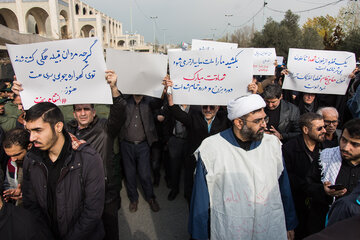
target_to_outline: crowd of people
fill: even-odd
[[[282,89],[283,78],[287,71],[278,66],[276,75],[263,79],[256,76],[248,86],[249,95],[232,100],[227,106],[201,105],[174,105],[172,93],[166,90],[174,84],[168,75],[163,79],[164,93],[160,99],[141,95],[123,95],[117,86],[117,74],[112,71],[106,71],[106,80],[111,90],[114,104],[105,106],[86,103],[69,106],[58,106],[47,102],[39,103],[24,112],[19,93],[23,91],[21,80],[2,86],[0,104],[0,162],[0,187],[3,193],[0,199],[0,237],[6,239],[122,239],[118,227],[118,211],[121,205],[120,193],[123,180],[130,203],[128,207],[130,212],[138,211],[139,196],[137,178],[151,210],[155,212],[161,211],[154,192],[160,181],[162,172],[169,191],[167,201],[175,200],[181,191],[180,182],[183,169],[184,183],[184,195],[189,207],[189,238],[196,239],[339,239],[346,234],[346,239],[354,239],[360,234],[358,229],[336,231],[336,225],[345,227],[360,223],[360,73],[355,69],[345,96],[297,92]]]

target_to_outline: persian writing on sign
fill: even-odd
[[[95,103],[112,104],[111,91],[105,79],[105,73],[106,67],[102,51],[101,42],[96,38],[86,38],[82,39],[77,39],[47,42],[19,45],[7,45],[8,50],[14,70],[18,80],[22,83],[24,90],[20,93],[25,110],[40,102],[51,102],[57,105],[73,104],[80,103]]]
[[[275,48],[254,48],[254,53],[253,57],[254,57],[253,71],[253,75],[274,75],[275,70],[275,66],[274,64],[276,59],[276,55]]]
[[[118,81],[117,83],[122,92],[126,94],[137,94],[146,95],[159,98],[161,97],[163,90],[163,86],[161,83],[167,72],[167,63],[168,59],[166,55],[123,51],[112,49],[107,49],[107,67],[116,71],[118,75]]]
[[[229,101],[241,96],[249,94],[247,91],[247,85],[252,81],[253,49],[221,49],[223,50],[204,51],[169,52],[170,76],[174,83],[173,90],[174,104],[211,105],[226,105]]]
[[[283,88],[288,89],[311,93],[335,94],[344,95],[348,86],[350,80],[348,76],[356,67],[355,54],[350,52],[317,50],[297,49],[289,49],[288,66],[289,73],[285,78]]]

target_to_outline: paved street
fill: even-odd
[[[161,209],[159,212],[155,213],[151,211],[148,204],[142,196],[141,191],[139,191],[140,195],[138,209],[138,211],[134,213],[130,213],[128,208],[129,202],[124,184],[121,192],[122,204],[119,214],[119,222],[120,240],[127,240],[186,240],[190,238],[187,232],[187,227],[188,209],[187,204],[182,192],[183,188],[181,186],[181,192],[174,201],[168,201],[167,196],[170,190],[166,188],[166,186],[163,176],[161,179],[160,186],[154,189],[158,201]],[[138,190],[142,188],[138,184]]]

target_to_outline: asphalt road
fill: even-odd
[[[187,231],[188,207],[185,199],[183,195],[183,188],[181,185],[181,191],[174,201],[168,201],[167,196],[170,190],[166,186],[163,176],[161,179],[160,186],[154,189],[157,200],[161,208],[159,212],[152,212],[148,204],[143,198],[140,185],[138,183],[139,199],[138,211],[134,213],[129,213],[129,200],[127,197],[126,190],[124,184],[120,194],[122,199],[121,208],[119,211],[119,230],[120,240],[189,240],[189,235]]]

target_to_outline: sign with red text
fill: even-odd
[[[226,50],[202,51],[172,52],[169,53],[170,77],[174,84],[172,90],[175,104],[212,105],[226,105],[229,101],[244,95],[248,95],[247,86],[252,81],[253,49],[228,49]]]
[[[288,62],[288,70],[289,74],[285,77],[283,88],[293,90],[310,93],[334,94],[343,95],[345,94],[350,80],[349,76],[356,66],[355,54],[350,52],[319,50],[297,49],[289,49]]]
[[[254,48],[254,54],[253,56],[254,60],[253,71],[253,75],[274,75],[275,73],[275,65],[276,55],[275,48]]]
[[[112,104],[112,98],[110,88],[105,79],[105,72],[106,68],[101,43],[97,38],[83,38],[81,39],[76,39],[46,42],[20,45],[6,45],[8,50],[13,67],[18,80],[23,86],[24,90],[20,93],[24,109],[28,109],[33,105],[40,102],[51,102],[57,105],[63,105],[87,103]]]
[[[122,93],[129,94],[137,94],[150,96],[160,98],[163,92],[164,87],[161,83],[167,72],[168,57],[165,55],[145,53],[123,51],[112,49],[107,49],[107,63],[108,68],[114,70],[118,75],[118,87]]]

